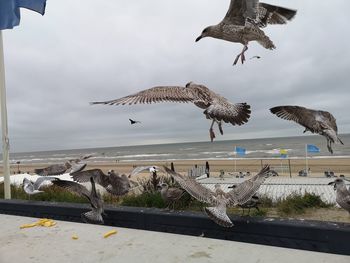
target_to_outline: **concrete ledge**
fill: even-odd
[[[297,220],[262,218],[239,217],[233,216],[231,219],[235,226],[229,229],[220,227],[206,217],[203,213],[191,212],[165,212],[159,209],[147,208],[119,207],[107,207],[105,211],[107,215],[105,218],[105,225],[180,234],[196,236],[203,235],[210,238],[235,241],[290,248],[338,254],[350,255],[350,224],[342,223]],[[19,200],[0,200],[0,213],[5,214],[35,217],[48,217],[53,219],[77,222],[81,222],[80,214],[88,210],[89,206],[86,204],[43,202]]]

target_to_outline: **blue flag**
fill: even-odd
[[[238,155],[242,155],[242,156],[246,154],[246,149],[241,147],[235,147],[236,154]]]
[[[16,26],[19,25],[20,21],[20,12],[19,8],[26,8],[44,15],[45,12],[46,0],[0,0],[0,30],[9,29],[11,29]]]
[[[316,146],[311,144],[307,144],[307,152],[310,153],[319,153],[320,151],[320,149]]]

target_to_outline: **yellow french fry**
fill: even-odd
[[[112,230],[110,231],[106,233],[105,233],[103,237],[106,238],[107,238],[112,235],[116,234],[118,232],[116,230]]]
[[[21,226],[20,225],[20,229],[33,227],[37,225],[36,223],[31,223],[33,224],[25,224]]]
[[[72,239],[75,240],[77,240],[79,237],[78,236],[74,234],[73,236],[72,234]]]

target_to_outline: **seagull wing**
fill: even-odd
[[[53,177],[38,177],[36,181],[35,180],[33,187],[34,185],[34,190],[39,190],[39,189],[45,180],[46,181],[50,181],[57,180],[57,178]]]
[[[220,99],[220,102],[216,99],[214,99],[212,103],[204,112],[205,115],[211,119],[213,119],[219,121],[223,121],[227,123],[231,123],[233,125],[241,125],[247,122],[250,116],[251,111],[250,109],[250,105],[245,104],[247,103],[242,103],[232,104],[225,99]]]
[[[258,7],[257,18],[258,23],[259,21],[259,26],[265,27],[268,24],[285,24],[289,21],[293,19],[297,12],[296,10],[291,9],[277,6],[264,3],[259,3]]]
[[[227,197],[228,197],[230,201],[230,205],[244,204],[245,203],[252,198],[252,197],[258,190],[261,185],[265,180],[267,177],[270,170],[270,167],[267,165],[265,165],[258,174],[253,177],[252,178],[241,183],[236,185],[236,187],[227,193]]]
[[[172,187],[168,189],[167,193],[167,197],[171,200],[176,200],[180,198],[181,198],[181,197],[184,193],[185,192],[181,189],[173,187]]]
[[[93,177],[90,177],[91,186],[91,190],[90,197],[91,206],[97,210],[103,209],[103,201],[101,197],[97,191],[96,190],[95,182],[94,181]]]
[[[66,165],[60,164],[53,164],[55,165],[51,165],[45,168],[41,168],[37,169],[34,170],[35,173],[41,176],[54,175],[60,175],[66,172],[67,168],[68,169]]]
[[[146,170],[149,171],[149,169],[154,167],[155,168],[158,170],[161,169],[157,166],[139,166],[132,170],[131,174],[130,172],[130,177],[134,176]]]
[[[179,184],[183,189],[196,199],[201,202],[203,202],[216,205],[216,202],[215,193],[207,188],[203,186],[194,179],[189,177],[183,176],[182,175],[175,172],[164,166],[165,171],[173,177]]]
[[[113,100],[100,102],[92,102],[89,104],[106,104],[110,105],[141,104],[145,103],[150,104],[150,103],[167,102],[191,102],[197,98],[192,89],[184,87],[176,86],[158,86],[156,87],[150,88],[128,96]]]
[[[74,173],[72,173],[70,174],[74,181],[79,182],[89,182],[91,177],[93,178],[94,182],[104,187],[106,187],[107,186],[109,181],[109,177],[102,172],[102,170],[98,169],[90,169],[92,170],[87,170]]]
[[[309,130],[314,133],[318,133],[321,129],[319,121],[317,121],[316,117],[318,113],[318,111],[298,106],[276,106],[278,107],[271,108],[270,111],[277,116],[283,119],[293,121],[301,125]]]
[[[338,130],[335,117],[330,113],[326,111],[318,111],[320,115],[324,116],[323,117],[323,120],[325,124],[331,128],[336,132],[338,132]]]
[[[229,8],[223,20],[223,22],[231,24],[244,26],[246,21],[247,16],[248,17],[255,20],[257,7],[259,1],[257,0],[231,0]]]
[[[76,182],[64,180],[56,180],[51,182],[57,186],[61,187],[75,194],[80,196],[85,197],[91,202],[90,193],[85,186],[82,185]]]

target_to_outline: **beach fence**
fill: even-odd
[[[209,171],[208,167],[204,166],[200,166],[196,165],[195,166],[188,170],[188,176],[191,177],[198,177],[204,175],[210,176],[209,175]]]
[[[298,194],[302,195],[306,193],[314,194],[319,196],[325,202],[331,204],[336,204],[336,199],[335,201],[336,195],[333,186],[327,185],[331,180],[325,177],[295,177],[291,178],[278,176],[280,177],[271,177],[267,178],[265,182],[261,185],[257,193],[259,196],[271,198],[274,201],[282,200],[289,196],[293,194]],[[199,181],[203,186],[213,191],[215,188],[215,184],[220,184],[223,191],[227,192],[233,189],[228,188],[234,184],[238,184],[246,180],[245,178],[227,178],[223,181],[218,178],[212,177],[210,178],[203,179]],[[350,183],[349,179],[345,179],[345,182],[348,188],[350,187]]]

